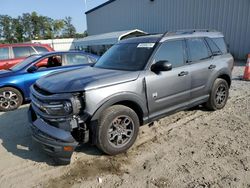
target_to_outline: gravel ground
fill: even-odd
[[[198,107],[187,111],[183,111],[160,120],[153,127],[143,126],[140,131],[140,134],[134,146],[127,153],[112,157],[104,155],[95,148],[87,145],[80,148],[73,154],[72,165],[56,167],[51,159],[41,152],[39,146],[32,142],[31,139],[26,116],[27,110],[27,105],[13,112],[5,113],[0,113],[0,187],[109,187],[202,187],[250,187],[250,82],[240,80],[244,70],[243,64],[237,64],[234,70],[232,87],[230,91],[230,98],[226,107],[222,110],[214,112],[210,112],[201,107]]]

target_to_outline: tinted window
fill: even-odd
[[[173,68],[183,66],[184,58],[183,43],[184,42],[180,40],[178,41],[170,41],[162,44],[156,53],[154,58],[155,62],[163,60],[167,60],[170,64],[171,63]]]
[[[33,54],[37,54],[36,53],[33,48],[26,46],[28,47],[13,47],[13,51],[15,58],[23,57],[27,57]]]
[[[9,58],[9,48],[0,48],[0,60],[10,59]]]
[[[214,38],[212,39],[219,48],[223,54],[227,53],[228,49],[227,51],[227,47],[225,43],[224,38]]]
[[[217,45],[215,44],[211,38],[207,38],[205,39],[208,44],[210,49],[211,49],[212,54],[215,55],[221,54],[221,52]]]
[[[49,51],[49,50],[44,47],[38,46],[34,46],[34,47],[38,53],[50,52]]]
[[[203,39],[188,39],[187,42],[189,53],[189,61],[193,62],[202,60],[208,58],[210,56],[209,53],[208,49]]]
[[[134,71],[142,70],[145,66],[148,60],[148,59],[152,53],[154,45],[156,44],[153,43],[120,43],[113,46],[102,56],[100,58],[95,65],[95,67],[109,69],[121,70]]]
[[[78,54],[68,54],[66,55],[67,65],[74,65],[81,64],[85,64],[89,63],[88,60],[87,56]]]

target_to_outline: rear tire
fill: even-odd
[[[22,105],[23,101],[23,97],[21,93],[16,89],[11,87],[2,87],[4,88],[0,88],[0,111],[7,112],[7,111],[11,111],[16,109]]]
[[[213,85],[210,95],[209,100],[206,102],[205,107],[213,111],[222,109],[225,106],[228,99],[229,93],[229,87],[227,81],[223,79],[217,78],[219,79],[216,79]]]
[[[98,124],[96,128],[96,138],[97,136],[96,143],[97,147],[105,153],[111,155],[116,155],[124,152],[130,148],[134,143],[137,137],[140,125],[138,116],[131,108],[121,105],[115,105],[108,108],[103,112],[98,120]]]

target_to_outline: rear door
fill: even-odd
[[[207,94],[208,96],[208,88],[206,87],[212,74],[216,67],[216,64],[212,55],[211,51],[208,46],[204,38],[191,38],[186,40],[187,47],[188,51],[188,61],[190,65],[191,83],[191,99],[201,98],[206,96]]]
[[[185,53],[185,45],[184,40],[175,40],[173,41],[169,41],[162,43],[158,50],[156,52],[153,58],[153,63],[163,60],[167,61],[172,64],[172,70],[164,72],[156,73],[149,71],[146,74],[146,85],[148,100],[148,106],[150,114],[150,118],[156,117],[177,109],[182,106],[190,100],[191,77],[189,73],[189,66],[186,62]]]

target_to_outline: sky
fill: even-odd
[[[12,17],[16,17],[23,14],[24,13],[32,13],[30,12],[35,11],[40,15],[47,16],[52,18],[55,19],[63,19],[67,16],[71,16],[73,25],[76,27],[77,32],[83,33],[81,32],[83,32],[87,29],[85,12],[107,1],[108,0],[86,0],[87,4],[86,5],[88,6],[85,6],[85,0],[0,0],[0,14],[2,15],[6,15],[6,14]]]

